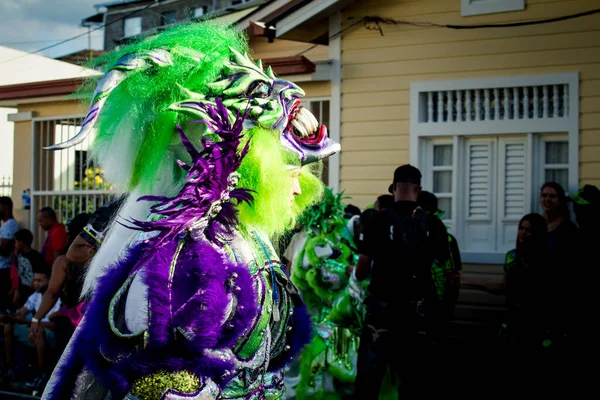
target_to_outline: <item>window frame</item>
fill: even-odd
[[[451,198],[452,218],[442,220],[448,228],[461,242],[465,233],[467,222],[488,221],[488,219],[471,218],[468,214],[468,200],[465,196],[468,192],[468,165],[466,161],[469,153],[468,146],[475,141],[487,141],[488,135],[456,135],[452,137],[445,136],[433,137],[427,137],[421,147],[420,166],[423,176],[423,188],[435,194],[441,198],[433,189],[433,176],[435,170],[452,170],[452,191],[451,196],[442,196]],[[529,192],[525,194],[525,209],[523,215],[532,212],[542,213],[539,203],[539,191],[545,180],[545,172],[548,166],[546,162],[546,142],[569,142],[569,136],[565,133],[536,134],[532,133],[523,133],[517,137],[513,134],[501,135],[492,135],[497,139],[490,151],[490,168],[498,168],[498,171],[490,171],[492,178],[488,181],[490,193],[497,193],[489,200],[494,202],[488,211],[493,214],[497,230],[501,227],[501,223],[510,222],[517,222],[517,219],[509,218],[499,214],[498,207],[504,207],[503,200],[493,199],[498,196],[505,197],[504,188],[490,185],[498,185],[501,179],[496,175],[502,172],[506,167],[498,157],[496,146],[508,145],[519,137],[526,140],[526,147],[525,186]],[[489,264],[496,264],[502,261],[504,253],[480,253],[464,252],[466,262]],[[433,166],[434,156],[434,149],[435,145],[452,145],[452,166]],[[568,164],[554,164],[555,169],[563,169],[567,168],[570,174],[572,167],[572,163],[570,159]]]
[[[538,149],[541,154],[539,159],[540,161],[541,174],[540,176],[545,182],[546,178],[546,174],[547,170],[564,170],[569,171],[568,152],[568,137],[564,135],[542,135],[539,139],[540,143]],[[548,164],[547,159],[547,143],[554,143],[567,143],[567,163],[559,164]],[[568,191],[568,184],[565,188],[566,191]]]
[[[177,12],[174,10],[167,10],[169,11],[164,11],[160,13],[160,26],[169,26],[175,24],[177,21]],[[172,22],[167,22],[166,19],[167,15],[170,16],[172,15],[173,19]]]
[[[450,227],[454,227],[456,202],[456,164],[457,150],[454,141],[450,138],[432,138],[427,142],[425,151],[424,152],[424,161],[427,166],[422,172],[423,174],[423,179],[422,186],[427,190],[434,194],[438,199],[445,198],[450,198],[450,210],[445,210],[445,217],[449,213],[453,218],[444,218],[443,223]],[[434,190],[434,171],[451,171],[452,181],[452,191],[449,193],[436,193]],[[452,148],[452,154],[451,165],[447,166],[434,166],[434,146],[444,146],[449,144]]]
[[[192,18],[200,18],[206,15],[207,11],[207,6],[200,6],[202,7],[197,7],[193,8],[192,13]],[[202,10],[202,12],[199,16],[197,13],[198,10]]]
[[[565,190],[572,192],[576,190],[579,184],[579,167],[580,151],[579,147],[580,101],[579,91],[580,77],[579,71],[553,74],[542,74],[466,79],[452,79],[440,81],[410,82],[410,136],[409,149],[410,163],[418,167],[427,177],[427,141],[445,138],[454,142],[454,162],[455,170],[453,182],[454,198],[452,212],[452,223],[451,231],[459,238],[463,237],[466,224],[463,212],[464,199],[457,197],[456,193],[463,193],[464,183],[456,178],[464,168],[465,152],[463,144],[470,137],[521,135],[527,135],[530,163],[531,194],[527,194],[531,210],[535,210],[538,203],[537,191],[541,185],[540,168],[539,139],[559,135],[568,138],[569,182]],[[429,122],[424,116],[429,114],[427,93],[445,91],[483,90],[489,89],[496,90],[508,88],[539,86],[545,85],[563,85],[569,89],[564,93],[568,114],[556,119],[545,114],[541,117],[509,120],[485,120]],[[501,261],[502,254],[497,253],[472,253],[464,261],[487,264],[495,264]]]
[[[525,0],[488,0],[484,1],[472,0],[461,0],[461,16],[471,16],[507,12],[525,10],[526,6]]]
[[[142,25],[143,21],[141,16],[135,16],[133,17],[129,17],[124,19],[123,22],[123,38],[129,38],[134,37],[142,33],[143,29],[142,30]],[[134,20],[139,22],[139,32],[128,34],[127,31],[127,23],[129,22],[133,22]]]
[[[534,148],[532,152],[533,158],[533,170],[532,183],[531,208],[532,212],[542,213],[543,211],[539,202],[539,193],[543,184],[546,182],[545,174],[547,165],[545,161],[546,153],[546,142],[569,142],[570,137],[564,133],[556,133],[554,134],[542,134],[534,135],[532,140]],[[573,167],[570,151],[568,153],[568,169],[570,175]],[[572,185],[568,185],[564,188],[567,196],[573,191],[568,188]]]
[[[329,108],[328,123],[331,121],[332,109],[331,107],[332,103],[331,97],[323,96],[321,97],[305,97],[301,98],[300,105],[308,108],[312,112],[310,107],[312,102],[317,102],[321,103],[325,101],[329,101]],[[329,157],[323,161],[326,163],[327,172],[327,175],[324,174],[323,178],[324,182],[326,177],[326,186],[332,187],[331,182],[336,180],[339,173],[331,170],[329,162]],[[324,122],[316,116],[318,122],[322,124]],[[322,103],[320,106],[320,113],[322,114],[323,110]],[[329,130],[329,124],[326,125]]]
[[[567,72],[556,74],[544,74],[517,76],[504,76],[492,78],[458,79],[440,81],[418,82],[410,82],[410,138],[409,147],[410,163],[418,167],[422,167],[423,148],[429,138],[446,137],[455,138],[455,149],[460,149],[458,142],[461,137],[493,135],[497,136],[521,134],[543,135],[550,134],[567,134],[569,146],[569,181],[568,190],[576,191],[579,184],[579,140],[580,110],[579,89],[580,77],[579,72]],[[424,123],[420,121],[420,115],[426,112],[426,103],[421,102],[421,93],[433,91],[498,88],[528,86],[538,86],[547,85],[569,85],[568,102],[569,116],[564,118],[553,118],[521,119],[510,121],[461,121]]]

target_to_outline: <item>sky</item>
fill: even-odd
[[[81,20],[96,13],[94,5],[106,2],[106,0],[0,0],[0,45],[28,52],[36,51],[89,31],[87,27],[81,27]],[[88,34],[81,37],[36,54],[54,58],[89,48],[88,43]],[[91,49],[102,49],[104,29],[100,29],[91,33]]]

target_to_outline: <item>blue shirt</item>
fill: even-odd
[[[19,229],[18,225],[15,219],[11,218],[3,223],[0,227],[0,239],[14,240],[14,235]],[[10,254],[6,256],[0,256],[0,269],[4,269],[9,268],[12,263],[14,263],[14,254]]]

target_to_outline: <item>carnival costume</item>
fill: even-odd
[[[81,322],[44,392],[43,399],[257,399],[282,397],[284,367],[310,339],[311,326],[301,299],[283,271],[270,240],[284,232],[301,212],[320,198],[323,188],[318,176],[321,160],[339,151],[339,145],[328,138],[327,131],[299,102],[304,92],[293,83],[276,78],[270,67],[264,72],[260,61],[254,63],[247,55],[246,37],[233,29],[208,22],[178,26],[125,47],[103,59],[108,70],[98,82],[80,132],[70,141],[50,147],[55,151],[81,142],[87,135],[94,134],[93,158],[108,180],[128,196],[87,274],[84,289],[91,299]],[[298,174],[301,195],[295,191],[292,173]]]
[[[356,264],[357,254],[351,231],[347,228],[348,222],[344,217],[344,206],[341,193],[336,195],[329,189],[325,189],[325,195],[320,203],[310,208],[300,217],[299,222],[306,236],[303,246],[294,261],[291,271],[292,282],[297,286],[303,299],[306,303],[313,323],[314,332],[312,341],[301,353],[300,378],[295,390],[295,395],[298,400],[307,399],[341,398],[344,391],[351,392],[356,372],[356,358],[360,328],[360,317],[363,307],[352,299],[346,290],[348,283],[347,267]]]

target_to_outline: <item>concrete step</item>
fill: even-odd
[[[456,305],[454,319],[460,321],[464,320],[468,321],[489,322],[493,322],[501,320],[506,312],[506,308],[501,306],[488,305],[482,304],[459,304]]]
[[[485,274],[494,274],[503,275],[503,265],[499,264],[462,264],[462,272],[474,273]]]
[[[491,294],[478,289],[466,287],[461,287],[459,294],[458,303],[463,305],[468,304],[477,304],[495,306],[504,306],[506,301],[504,295]]]

